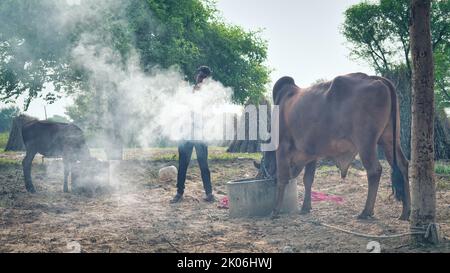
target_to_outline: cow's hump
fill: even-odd
[[[334,100],[344,100],[350,96],[355,87],[371,79],[368,75],[363,73],[353,73],[350,74],[339,76],[333,79],[328,92],[328,97]]]

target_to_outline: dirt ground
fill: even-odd
[[[161,167],[176,164],[174,151],[151,151],[146,153],[135,150],[127,151],[126,160],[117,163],[112,192],[100,194],[93,197],[62,192],[62,164],[60,160],[45,160],[44,165],[39,158],[34,161],[33,178],[37,193],[29,194],[24,189],[21,165],[17,163],[0,164],[0,252],[69,252],[73,245],[80,246],[81,252],[368,252],[367,245],[372,239],[360,237],[315,224],[321,222],[355,232],[376,235],[389,235],[409,232],[409,223],[398,220],[402,205],[392,199],[389,184],[389,169],[383,161],[384,170],[375,212],[376,219],[363,221],[355,219],[363,207],[367,192],[366,174],[363,170],[351,168],[347,180],[342,181],[336,167],[323,166],[318,169],[313,190],[342,197],[345,201],[340,205],[330,202],[314,202],[311,215],[286,215],[274,221],[268,218],[250,219],[229,219],[227,210],[218,208],[218,203],[210,204],[202,201],[203,191],[198,165],[193,161],[189,170],[185,198],[182,203],[173,205],[168,202],[175,193],[175,182],[158,182],[158,171]],[[219,198],[226,196],[226,181],[252,177],[257,173],[250,158],[223,158],[218,157],[210,161],[215,194]],[[409,236],[390,239],[376,239],[381,245],[381,252],[450,252],[450,245],[446,239],[439,247],[421,247],[410,244]],[[444,234],[450,237],[450,191],[442,189],[437,193],[438,221]],[[0,159],[19,160],[24,155],[19,153],[0,154]],[[450,183],[450,177],[439,176],[440,183]],[[299,183],[299,202],[302,201],[303,186]],[[162,158],[165,160],[150,160],[150,158]]]

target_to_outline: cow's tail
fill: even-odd
[[[391,96],[391,115],[393,127],[393,161],[391,178],[393,194],[398,201],[403,201],[405,193],[404,184],[405,183],[403,175],[398,166],[397,151],[397,145],[400,145],[397,141],[397,130],[399,130],[399,124],[397,124],[398,102],[395,88],[391,81],[387,80],[388,79],[383,78],[383,82],[389,87]]]
[[[273,100],[275,105],[279,105],[280,102],[282,97],[283,97],[287,94],[284,92],[282,92],[284,87],[287,85],[294,85],[295,87],[295,82],[293,78],[291,77],[282,77],[276,82],[273,88]]]

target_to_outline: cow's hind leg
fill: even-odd
[[[315,161],[308,163],[305,167],[305,169],[304,178],[303,178],[305,190],[303,204],[300,213],[302,214],[306,214],[310,213],[312,207],[311,202],[311,192],[312,186],[314,179],[316,167],[316,161]]]
[[[365,207],[361,214],[357,217],[360,219],[368,219],[374,215],[374,208],[381,175],[382,171],[382,168],[377,157],[376,143],[375,142],[370,145],[363,145],[360,151],[360,157],[362,161],[363,165],[367,172],[368,184],[368,193],[366,202]]]
[[[31,173],[32,166],[32,162],[36,154],[36,152],[29,150],[27,150],[25,157],[22,162],[24,177],[26,190],[31,193],[35,193],[36,192],[32,182]]]

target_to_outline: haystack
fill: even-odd
[[[13,119],[13,121],[12,125],[7,144],[5,148],[5,151],[24,151],[25,149],[22,136],[22,127],[27,123],[38,119],[33,117],[22,114]]]

